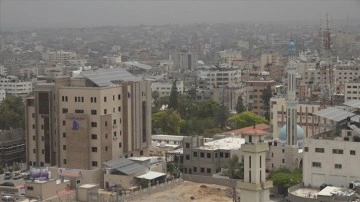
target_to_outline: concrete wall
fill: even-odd
[[[303,187],[303,184],[301,183],[299,184],[289,188],[288,191],[288,197],[291,202],[317,202],[317,199],[313,198],[306,198],[302,197],[292,194],[292,192],[298,189]]]
[[[224,186],[228,186],[232,185],[232,180],[223,178],[216,178],[208,176],[204,176],[191,174],[182,174],[182,179],[184,180],[198,183],[213,184]]]

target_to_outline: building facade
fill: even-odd
[[[70,60],[72,60],[76,59],[76,53],[74,52],[57,51],[55,52],[46,52],[42,53],[42,58],[44,61],[57,62],[64,62]]]
[[[247,106],[247,109],[252,111],[257,114],[263,116],[265,112],[264,104],[262,98],[263,92],[269,84],[272,88],[275,84],[275,80],[267,80],[269,81],[263,80],[258,80],[256,81],[246,81],[246,91],[245,102]]]
[[[345,101],[356,100],[360,100],[360,79],[356,79],[345,83],[344,95]]]
[[[153,81],[152,84],[151,88],[153,92],[155,91],[159,92],[159,96],[161,97],[166,96],[170,96],[171,91],[173,83],[172,81]],[[177,91],[178,93],[183,94],[184,92],[184,85],[183,81],[177,81],[176,83]]]
[[[22,81],[16,77],[12,76],[8,76],[7,78],[0,79],[0,90],[5,90],[7,94],[17,96],[26,96],[30,93],[33,92],[33,81]]]
[[[24,130],[22,129],[16,129],[12,130],[4,131],[0,132],[0,165],[4,166],[6,165],[10,166],[14,163],[21,163],[25,162],[25,141]]]
[[[194,70],[197,66],[198,60],[198,54],[194,52],[190,52],[186,50],[182,50],[184,51],[177,52],[173,54],[172,59],[174,63],[174,69],[179,70],[186,71],[190,71]]]
[[[148,155],[148,148],[151,143],[151,83],[135,77],[121,68],[106,70],[88,71],[82,72],[83,78],[60,77],[48,79],[46,83],[38,83],[33,97],[26,98],[26,112],[27,161],[30,166],[50,166],[57,165],[63,167],[83,169],[93,169],[101,167],[101,163],[115,158]]]

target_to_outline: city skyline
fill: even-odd
[[[335,1],[283,1],[279,0],[265,1],[186,1],[93,1],[40,1],[36,0],[26,1],[6,1],[2,0],[0,3],[0,30],[17,29],[25,30],[30,29],[55,28],[89,27],[108,26],[126,26],[151,25],[205,23],[260,22],[290,22],[318,24],[327,11],[331,17],[331,20],[344,22],[348,19],[351,24],[357,19],[360,19],[360,14],[357,12],[360,8],[359,2],[355,1],[347,1],[343,2]]]

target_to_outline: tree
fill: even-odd
[[[175,109],[175,111],[178,107],[178,93],[176,83],[176,79],[173,83],[170,94],[169,103],[169,109]]]
[[[170,109],[166,110],[155,113],[152,116],[152,120],[153,130],[160,129],[161,132],[164,133],[171,135],[179,135],[180,133],[180,127],[184,124],[184,120],[182,120],[179,114],[176,110]]]
[[[302,173],[298,170],[291,171],[287,169],[281,168],[270,173],[269,177],[268,178],[272,180],[274,185],[279,187],[278,188],[279,192],[282,192],[282,194],[286,194],[287,193],[287,189],[293,186],[302,182]]]
[[[228,122],[236,129],[247,127],[256,124],[264,123],[268,123],[268,122],[265,118],[254,113],[249,111],[246,111],[239,114],[233,115],[229,118],[228,117]]]
[[[216,134],[224,132],[222,129],[218,128],[212,128],[208,129],[204,129],[203,134],[204,137],[207,138],[211,138]]]
[[[270,85],[266,85],[268,86],[264,89],[262,96],[264,108],[265,112],[264,115],[267,120],[270,120],[270,100],[272,96],[272,90]]]
[[[219,106],[215,108],[214,117],[214,121],[216,122],[217,126],[221,128],[225,128],[226,123],[228,116],[229,118],[229,113],[227,109],[224,105],[220,105],[222,106]]]
[[[2,102],[0,106],[0,129],[5,130],[21,128],[24,128],[25,124],[24,123],[25,119],[24,110],[24,104],[21,97],[9,96],[7,96]]]
[[[240,94],[237,100],[237,104],[236,107],[235,107],[238,114],[244,112],[246,110],[244,105],[242,96]]]
[[[244,179],[244,167],[243,163],[239,162],[239,158],[238,156],[234,154],[223,166],[225,170],[224,173],[224,175],[229,177],[231,179]]]

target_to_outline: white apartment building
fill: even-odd
[[[118,64],[122,62],[122,58],[121,54],[120,56],[116,56],[114,55],[112,56],[104,56],[103,58],[105,59],[105,63],[109,65],[114,65]]]
[[[345,83],[345,90],[344,88],[345,94],[345,101],[354,100],[359,100],[360,103],[360,79],[356,79]]]
[[[198,75],[199,78],[203,78],[200,80],[204,81],[201,85],[201,87],[209,89],[218,88],[222,88],[228,85],[237,87],[241,86],[242,76],[242,70],[240,69],[226,68],[217,68],[212,66],[211,69],[205,70],[200,71]]]
[[[228,50],[225,50],[217,52],[217,61],[220,63],[224,63],[230,65],[232,65],[233,61],[237,60],[242,59],[242,53],[243,52],[230,49],[226,49]]]
[[[342,86],[342,88],[344,84],[352,80],[360,78],[360,66],[358,66],[354,64],[348,64],[344,65],[338,65],[333,68],[335,68],[334,70],[336,86]],[[340,89],[340,90],[342,93],[344,89]]]
[[[151,86],[152,92],[157,91],[159,92],[159,96],[161,97],[166,96],[170,96],[172,85],[173,85],[173,81],[154,81]],[[178,93],[183,94],[184,92],[184,85],[183,81],[177,81],[176,84],[177,89]]]
[[[30,93],[33,92],[33,81],[22,81],[17,78],[18,77],[12,76],[7,76],[9,77],[0,79],[0,90],[5,90],[7,94],[17,96],[26,96]]]
[[[57,51],[55,52],[46,52],[42,53],[42,59],[46,61],[57,62],[62,62],[70,60],[72,60],[76,59],[76,53],[74,52]]]

